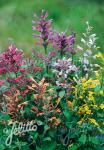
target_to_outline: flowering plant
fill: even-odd
[[[42,11],[40,18],[35,14],[35,21],[33,21],[33,29],[36,33],[33,37],[38,40],[37,47],[42,48],[43,46],[44,50],[42,54],[36,51],[37,48],[32,52],[32,58],[25,58],[21,50],[17,49],[16,45],[12,44],[9,47],[6,51],[0,54],[0,110],[0,142],[3,142],[0,146],[0,150],[18,149],[35,150],[78,150],[95,149],[103,150],[104,146],[104,82],[103,77],[104,71],[103,66],[104,62],[104,58],[103,54],[97,52],[98,48],[96,44],[96,34],[92,34],[92,28],[87,21],[86,25],[87,25],[86,31],[81,39],[81,43],[79,43],[76,47],[75,42],[75,32],[68,35],[64,32],[60,33],[52,29],[52,20],[47,20],[48,12]],[[12,142],[9,146],[5,144],[6,139],[9,135],[12,128],[13,122],[21,123],[22,122],[35,121],[37,125],[37,129],[36,132],[31,131],[29,132],[20,133],[16,136],[13,137]],[[4,132],[6,128],[10,132]],[[16,135],[16,128],[14,131]]]

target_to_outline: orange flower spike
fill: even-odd
[[[30,87],[32,86],[27,86],[29,90],[31,90],[35,91],[34,88]]]
[[[59,113],[61,113],[61,110],[58,108],[56,108],[56,112]]]
[[[45,78],[43,78],[39,83],[38,85],[41,86],[44,84],[45,80]]]
[[[34,94],[34,97],[36,100],[39,99],[39,95],[38,94]]]
[[[58,97],[56,106],[59,104],[61,99],[59,98]]]
[[[53,89],[49,89],[48,92],[53,93],[55,91]]]
[[[48,99],[46,100],[51,101],[52,99],[52,97],[50,96],[46,98]]]
[[[38,112],[38,108],[33,106],[32,106],[31,110],[34,112]]]
[[[27,89],[23,91],[23,94],[26,94],[30,91]]]
[[[38,83],[32,78],[34,77],[30,76],[30,80],[34,82],[34,83]]]
[[[31,86],[33,88],[37,88],[36,84],[33,83]]]
[[[73,103],[71,101],[67,101],[67,103],[68,107],[73,108]]]
[[[59,118],[53,117],[48,120],[52,123],[52,124],[57,126],[58,125],[62,122],[61,121]]]
[[[20,95],[20,91],[18,90],[16,90],[16,92],[15,96],[19,96]]]
[[[34,112],[31,108],[30,112],[34,113]]]
[[[38,83],[32,78],[34,77],[30,77],[30,80],[34,82],[33,86],[39,87]]]
[[[15,102],[17,102],[17,103],[21,101],[16,97]]]
[[[8,120],[8,125],[14,124],[13,123],[13,119],[9,119],[11,120]]]
[[[24,106],[28,104],[28,101],[26,101],[18,105],[18,108],[22,108],[20,107]]]
[[[45,113],[41,112],[36,115],[39,116],[45,115],[43,114]]]

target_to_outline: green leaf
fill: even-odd
[[[41,120],[37,120],[37,124],[39,125],[43,125],[43,122]]]
[[[94,91],[97,92],[101,89],[101,86],[99,85],[95,87]]]
[[[43,150],[39,147],[36,147],[36,150]]]
[[[74,145],[70,145],[68,146],[68,150],[77,150],[79,146],[78,144]]]
[[[16,74],[13,72],[11,72],[10,75],[13,79],[14,78],[16,77]]]
[[[60,93],[59,91],[59,97],[62,98],[64,97],[65,93],[65,91],[61,91]]]
[[[36,131],[34,134],[34,140],[36,140],[38,136],[38,133]]]
[[[3,91],[7,88],[7,87],[3,85],[3,86],[0,87],[0,90]]]
[[[79,143],[80,141],[83,145],[84,143],[85,145],[86,141],[87,138],[85,134],[82,134],[79,139]]]
[[[51,141],[44,141],[43,145],[42,146],[42,150],[55,150],[56,146],[56,142],[54,141],[49,142]]]
[[[1,118],[6,121],[10,119],[10,116],[7,114],[4,115],[3,114]]]
[[[46,137],[42,140],[45,141],[51,141],[51,138],[50,137]]]
[[[71,118],[71,113],[69,109],[67,109],[63,111],[64,116],[66,117],[69,122]]]
[[[27,68],[29,66],[25,65],[22,65],[21,68]]]
[[[5,148],[5,146],[1,144],[0,145],[0,150],[4,150]]]
[[[99,144],[100,142],[100,140],[98,138],[94,137],[89,137],[89,141],[94,144]]]
[[[45,125],[44,128],[44,135],[48,129],[49,131],[49,126],[47,125]]]

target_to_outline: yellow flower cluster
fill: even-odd
[[[100,81],[97,79],[94,80],[90,78],[88,81],[86,78],[82,78],[81,81],[83,89],[87,90],[88,89],[92,89],[96,87],[98,85],[100,85]]]
[[[100,51],[97,55],[96,53],[96,57],[102,59],[104,62],[104,56]]]
[[[101,104],[99,107],[102,109],[104,109],[104,104]]]
[[[83,104],[85,105],[80,106],[78,112],[78,113],[82,115],[83,114],[87,114],[88,115],[92,114],[90,109],[88,105],[87,104]]]
[[[86,78],[81,78],[80,80],[80,84],[76,84],[78,85],[75,87],[74,88],[74,93],[76,98],[78,98],[78,94],[80,99],[84,99],[85,94],[89,95],[88,96],[88,99],[93,101],[94,99],[94,94],[93,89],[97,87],[96,86],[100,85],[100,83],[99,79],[94,79],[96,80],[91,79],[91,78],[87,80]]]
[[[94,92],[90,91],[88,93],[88,100],[93,101],[94,101]]]
[[[100,126],[99,125],[95,119],[93,118],[89,118],[89,121],[96,126]]]

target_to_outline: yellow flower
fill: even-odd
[[[91,106],[95,109],[97,109],[97,105],[95,104]]]
[[[95,72],[96,78],[100,78],[100,74],[97,72],[99,71]]]
[[[83,99],[83,96],[78,97],[81,99]]]
[[[91,79],[87,80],[84,78],[82,80],[81,78],[82,86],[83,88],[87,90],[87,89],[91,89],[96,87],[96,86],[100,84],[100,81],[98,79],[94,80]]]
[[[93,97],[94,93],[95,92],[89,91],[88,94],[88,98],[90,101],[94,101],[94,95]]]
[[[92,118],[91,118],[88,120],[95,125],[98,126],[100,125],[96,122],[96,120]]]
[[[81,114],[85,114],[90,115],[91,114],[91,110],[89,108],[87,104],[84,104],[84,105],[80,107],[78,113]]]
[[[97,55],[96,53],[96,57],[101,58],[104,62],[104,56],[100,51]]]
[[[100,90],[99,93],[101,95],[103,95],[103,90]]]
[[[91,114],[91,111],[87,105],[83,108],[85,109],[85,113],[89,115]]]
[[[99,107],[102,109],[104,109],[104,104],[101,104]]]

